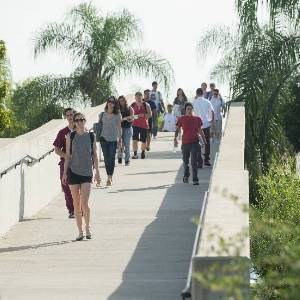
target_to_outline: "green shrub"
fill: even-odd
[[[0,105],[0,133],[1,133],[6,129],[10,127],[11,123],[11,115],[12,115],[10,110],[6,109],[3,105]]]
[[[300,179],[295,174],[292,163],[286,163],[286,165],[273,165],[265,176],[261,176],[258,180],[258,205],[254,207],[251,213],[251,255],[254,266],[260,277],[258,284],[254,287],[254,293],[261,299],[299,299],[300,291],[300,283],[299,279],[300,269]]]

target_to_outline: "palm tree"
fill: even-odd
[[[247,40],[243,31],[233,31],[228,28],[213,28],[203,35],[198,45],[198,49],[204,57],[214,49],[219,49],[223,55],[221,59],[214,68],[212,72],[214,76],[230,82],[233,90],[233,98],[237,101],[244,101],[246,110],[246,145],[245,158],[250,174],[250,179],[253,195],[255,191],[255,183],[258,176],[267,171],[272,159],[282,159],[283,153],[291,151],[284,133],[282,121],[279,114],[281,106],[289,100],[289,84],[296,81],[300,63],[300,38],[294,30],[280,30],[265,26],[253,32],[251,40]]]
[[[127,75],[134,73],[141,75],[152,76],[162,83],[167,90],[170,83],[173,79],[173,71],[169,62],[152,51],[148,50],[131,49],[130,44],[141,37],[141,33],[139,21],[128,11],[125,9],[118,13],[111,13],[105,16],[99,14],[95,6],[91,3],[84,3],[73,8],[68,14],[64,22],[60,23],[52,23],[45,26],[41,31],[36,34],[34,48],[35,57],[51,48],[59,50],[66,50],[70,55],[76,67],[74,71],[69,77],[69,87],[74,90],[74,88],[81,92],[84,97],[90,99],[93,106],[103,102],[107,96],[111,94],[113,89],[113,79],[118,76]]]
[[[237,0],[236,3],[238,13],[240,17],[240,21],[243,29],[245,29],[250,33],[255,29],[259,28],[258,13],[259,10],[265,10],[268,15],[264,16],[269,18],[269,22],[268,23],[270,27],[276,27],[278,20],[282,22],[284,18],[288,19],[288,23],[295,28],[299,25],[300,19],[300,2],[297,0]]]

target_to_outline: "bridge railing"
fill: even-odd
[[[59,179],[59,169],[58,165],[59,159],[57,155],[54,155],[52,144],[59,130],[66,126],[65,120],[52,120],[39,128],[0,145],[0,236],[4,235],[12,225],[35,214],[52,200],[60,194],[61,190]],[[98,116],[103,107],[99,106],[98,107],[88,108],[84,110],[86,116],[88,121],[87,128],[92,127],[92,123],[98,119]]]
[[[244,145],[245,131],[244,108],[243,103],[237,103],[233,102],[227,104],[226,110],[227,114],[224,135],[221,142],[218,154],[216,157],[210,183],[202,209],[193,251],[191,265],[186,286],[182,293],[182,299],[192,298],[194,300],[221,299],[225,299],[225,291],[215,291],[209,285],[205,285],[197,280],[194,275],[198,273],[204,276],[208,274],[214,278],[220,278],[228,275],[224,274],[224,267],[234,264],[237,261],[249,261],[250,255],[250,248],[248,226],[249,228],[248,197],[248,173],[244,168]],[[249,282],[249,273],[248,264],[246,263],[235,269],[229,276],[236,275],[243,279],[241,286],[237,286],[243,293],[247,294]]]

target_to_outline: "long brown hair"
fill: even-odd
[[[111,96],[107,99],[105,108],[104,109],[106,113],[108,110],[108,103],[114,101],[115,103],[113,111],[113,114],[119,114],[119,105],[117,99],[113,96]]]
[[[118,97],[118,105],[120,110],[123,111],[121,110],[128,111],[129,109],[128,102],[125,96],[123,95],[122,95]],[[121,100],[124,100],[125,105],[124,108],[121,104]]]
[[[187,101],[187,98],[182,88],[180,88],[177,90],[177,94],[175,99],[178,99],[179,94],[178,93],[181,89],[182,93],[182,94],[184,101]]]

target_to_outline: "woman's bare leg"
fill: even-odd
[[[83,183],[82,185],[81,183],[80,196],[82,209],[85,222],[86,231],[88,231],[87,234],[89,234],[90,220],[90,209],[88,203],[90,195],[91,188],[91,184],[89,183]]]
[[[73,200],[74,209],[74,213],[78,229],[79,233],[79,235],[81,235],[83,231],[82,228],[82,214],[81,210],[80,191],[80,185],[69,185],[71,192]]]

